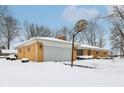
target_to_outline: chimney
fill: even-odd
[[[56,38],[61,40],[65,40],[65,36],[63,35],[59,35],[61,36],[57,36]]]

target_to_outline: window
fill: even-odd
[[[77,55],[83,55],[83,49],[77,49]]]
[[[96,54],[98,54],[98,51],[96,51]]]

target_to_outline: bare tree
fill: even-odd
[[[98,31],[97,36],[97,46],[103,48],[104,47],[106,43],[104,30],[102,28]]]
[[[81,43],[86,44],[93,46],[95,46],[104,47],[105,45],[105,38],[104,37],[105,33],[103,33],[103,29],[99,26],[96,19],[90,22],[88,22],[88,26],[87,31],[85,31],[81,32],[79,42],[83,42]]]
[[[99,19],[103,19],[104,18],[109,19],[113,19],[114,17],[114,19],[118,17],[119,19],[119,17],[123,19],[124,19],[124,15],[123,17],[124,11],[123,10],[124,6],[120,5],[121,6],[115,6],[111,7],[113,8],[110,14],[106,16],[102,16],[102,18],[100,15]]]
[[[0,25],[3,21],[3,17],[6,15],[8,15],[6,14],[10,11],[8,11],[8,7],[6,6],[0,5]],[[2,46],[3,43],[1,43],[2,41],[2,37],[3,37],[1,33],[1,28],[0,30],[0,45],[2,48],[3,44]]]
[[[109,15],[105,17],[102,18],[106,18],[110,20],[109,21],[112,23],[111,33],[110,37],[112,48],[112,49],[116,50],[120,50],[120,55],[124,55],[124,6],[113,6],[113,10],[110,15]]]
[[[10,16],[4,16],[3,19],[2,23],[0,25],[0,31],[2,36],[2,40],[6,45],[8,49],[10,49],[10,45],[11,43],[15,38],[15,37],[19,36],[19,29],[20,29],[18,25],[18,22],[14,17]]]
[[[105,46],[105,38],[104,37],[105,33],[104,33],[102,28],[99,26],[98,27],[97,20],[96,19],[88,23],[88,27],[87,31],[84,31],[79,34],[75,37],[75,41],[81,43],[90,45],[94,46],[103,47]],[[75,28],[68,28],[65,26],[64,26],[58,30],[55,31],[54,36],[55,37],[59,36],[60,35],[64,35],[65,36],[65,40],[70,41],[72,41],[72,37],[75,30],[73,29]]]
[[[113,6],[113,8],[110,14],[106,16],[102,17],[98,17],[101,19],[102,18],[103,20],[103,18],[107,19],[111,24],[112,22],[111,32],[110,37],[112,49],[115,54],[119,54],[119,50],[120,51],[120,55],[123,55],[124,57],[124,29],[123,31],[124,27],[124,6],[120,5],[121,6]]]
[[[8,14],[9,10],[8,12],[8,7],[3,5],[0,5],[0,17],[4,16],[4,15]]]
[[[41,26],[37,24],[31,23],[24,22],[26,23],[24,23],[25,35],[26,39],[29,39],[33,37],[50,37],[52,34],[51,29],[47,26],[41,25]]]
[[[54,36],[52,37],[56,37],[60,35],[64,35],[65,36],[65,40],[70,41],[72,41],[72,38],[74,30],[73,28],[69,28],[65,26],[62,27],[57,30],[57,28],[55,32],[54,31]]]
[[[124,36],[124,30],[122,29],[124,29],[121,25],[121,24],[116,21],[115,22],[111,22],[113,23],[113,28],[112,26],[110,38],[112,46],[112,49],[115,49],[118,50],[116,49],[120,50],[120,55],[124,55],[124,39],[123,34]]]

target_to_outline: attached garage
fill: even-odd
[[[71,59],[71,47],[72,43],[67,41],[54,38],[42,37],[33,37],[35,38],[31,38],[31,39],[24,42],[16,47],[18,51],[17,56],[18,54],[18,58],[22,59],[23,58],[28,58],[33,61],[41,62],[50,61],[70,61]],[[75,43],[75,47],[73,51],[74,51],[74,60],[76,60],[77,54],[77,49],[76,51],[77,46]]]

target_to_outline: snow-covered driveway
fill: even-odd
[[[83,61],[81,60],[76,62],[76,64],[84,65],[91,64],[95,65],[97,67],[94,69],[85,68],[79,67],[75,67],[75,65],[72,69],[69,65],[64,65],[65,62],[50,62],[38,63],[34,62],[26,63],[21,63],[21,60],[11,61],[3,59],[0,59],[0,86],[57,86],[98,86],[124,86],[124,60],[118,59],[112,60],[106,59],[102,59],[84,60]]]

